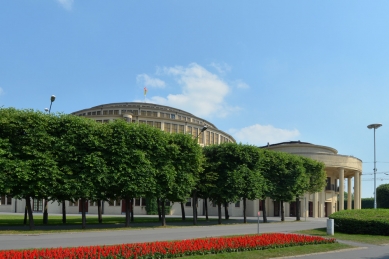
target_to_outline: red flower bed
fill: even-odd
[[[125,258],[143,259],[156,258],[170,258],[179,257],[187,255],[215,253],[230,252],[250,250],[259,250],[271,248],[312,244],[334,243],[336,239],[327,239],[320,237],[291,234],[272,233],[270,234],[254,235],[227,237],[220,237],[201,239],[194,239],[188,240],[145,243],[126,244],[109,246],[97,246],[70,248],[57,248],[45,249],[0,251],[0,259],[28,259],[32,258],[36,259],[40,258],[45,259],[57,258],[62,259],[77,259],[84,258],[93,259],[114,258],[118,259]]]

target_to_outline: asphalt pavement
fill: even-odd
[[[99,245],[108,245],[128,243],[177,240],[217,236],[248,234],[254,234],[258,232],[258,226],[256,218],[249,218],[250,223],[246,224],[213,225],[201,226],[187,226],[160,228],[161,227],[141,229],[127,228],[123,230],[86,231],[80,232],[70,232],[39,234],[15,234],[11,235],[5,234],[0,235],[0,250],[35,248],[72,247]],[[332,252],[293,257],[294,258],[340,258],[344,259],[353,258],[381,258],[389,258],[389,246],[384,246],[354,243],[352,242],[341,241],[355,246],[358,248]],[[301,230],[326,227],[326,219],[317,219],[309,218],[305,221],[295,222],[295,218],[286,218],[286,222],[280,222],[279,218],[269,217],[270,223],[259,223],[259,233],[276,232],[282,232],[286,233]]]

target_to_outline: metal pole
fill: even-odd
[[[375,142],[376,144],[375,131],[376,130],[374,127],[374,209],[378,208],[377,207],[376,194],[376,169],[377,171],[376,166],[376,146]]]

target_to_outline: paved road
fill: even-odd
[[[81,232],[52,234],[26,235],[0,235],[0,250],[12,249],[35,248],[66,247],[71,247],[97,245],[105,245],[126,243],[145,242],[182,239],[239,234],[252,234],[257,233],[257,224],[237,224],[233,225],[222,225],[186,227],[145,229],[141,230],[135,229],[126,230],[104,231]],[[354,259],[358,258],[363,259],[372,258],[385,259],[389,259],[389,246],[380,246],[341,241],[359,247],[354,249],[294,257],[292,258],[336,259],[334,258],[347,259]],[[289,221],[281,223],[278,218],[269,218],[272,223],[266,224],[260,224],[260,232],[291,232],[300,230],[326,227],[326,219],[309,219],[305,222],[292,222],[295,218],[287,218]],[[250,220],[254,221],[255,217]]]

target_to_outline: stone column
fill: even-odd
[[[360,185],[359,172],[357,171],[355,171],[354,176],[354,209],[360,209],[359,205],[360,203],[360,193],[359,189]]]
[[[362,184],[361,185],[362,180],[361,175],[362,177],[362,172],[360,172],[359,177],[359,208],[362,209],[361,199],[363,198],[361,196],[362,192],[362,188],[361,190]]]
[[[350,210],[352,209],[352,190],[351,177],[346,178],[349,180],[347,180],[348,186],[348,190],[347,205],[347,209]]]
[[[345,210],[344,209],[344,168],[339,168],[339,211]]]
[[[326,199],[325,190],[321,190],[323,191],[320,193],[321,198],[320,196],[320,210],[319,217],[325,217],[325,203]]]
[[[318,202],[318,194],[316,191],[313,195],[313,218],[318,218],[318,207],[319,209]]]

